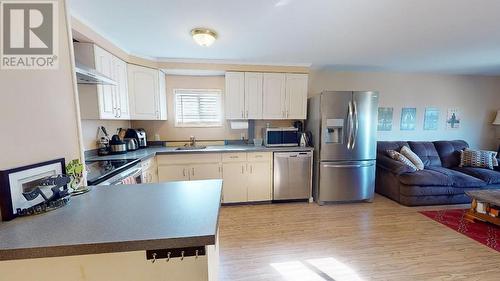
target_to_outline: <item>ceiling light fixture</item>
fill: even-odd
[[[195,28],[191,30],[191,34],[195,42],[201,46],[203,46],[207,47],[213,44],[217,38],[217,34],[215,31],[205,28]]]

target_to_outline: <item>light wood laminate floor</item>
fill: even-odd
[[[373,203],[344,204],[320,206],[316,204],[296,203],[223,207],[220,216],[220,280],[230,281],[245,280],[349,281],[362,280],[500,280],[500,253],[493,250],[418,213],[421,209],[443,209],[451,206],[440,206],[412,208],[402,206],[384,197],[377,195]],[[455,205],[450,208],[466,208],[466,205]]]

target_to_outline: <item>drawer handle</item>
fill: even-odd
[[[240,157],[237,156],[230,156],[231,159],[236,159]]]
[[[264,156],[260,155],[256,155],[255,158],[262,158]]]
[[[372,164],[357,164],[353,165],[323,165],[323,167],[328,168],[354,168],[369,167],[374,165]]]

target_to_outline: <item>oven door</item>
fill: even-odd
[[[142,169],[140,165],[137,165],[133,167],[99,184],[100,185],[112,185],[133,184],[138,184],[142,183]]]

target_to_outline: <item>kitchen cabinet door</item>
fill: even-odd
[[[114,86],[115,91],[115,95],[116,115],[118,119],[123,119],[125,120],[130,119],[129,101],[128,90],[128,84],[127,63],[116,57],[113,58],[114,76],[114,80],[119,84],[116,86]]]
[[[271,195],[272,191],[272,170],[270,162],[248,162],[248,192],[247,190],[248,197],[248,201],[269,201],[273,199]]]
[[[220,179],[222,178],[221,167],[219,163],[210,163],[206,164],[194,164],[190,165],[190,180],[195,180],[216,179]]]
[[[159,78],[159,71],[155,69],[129,64],[127,68],[128,73],[130,112],[131,120],[160,120],[160,115],[159,108],[160,98],[159,87],[160,89]]]
[[[159,182],[172,181],[178,181],[189,180],[189,166],[185,165],[159,165],[158,168],[158,178]]]
[[[156,169],[151,168],[151,169],[144,170],[143,173],[142,180],[143,178],[143,183],[158,183],[158,174]]]
[[[233,163],[223,163],[223,203],[228,203],[247,202],[247,188],[246,179],[247,175],[245,169],[246,171],[246,162],[237,162]]]
[[[225,111],[226,119],[245,119],[245,76],[244,72],[226,72],[225,77]]]
[[[285,104],[285,100],[286,92],[285,85],[286,81],[284,73],[263,73],[263,119],[285,119],[286,113]]]
[[[99,110],[99,119],[117,119],[116,105],[115,96],[115,85],[97,85],[98,104]],[[114,56],[108,52],[94,44],[95,67],[97,71],[111,78],[115,78],[114,71]]]
[[[166,79],[165,75],[162,71],[158,71],[159,79],[159,100],[158,109],[159,113],[158,116],[158,120],[167,120],[167,100],[166,83]]]
[[[307,107],[308,78],[308,74],[286,74],[286,119],[306,119]]]
[[[263,73],[246,72],[245,75],[245,119],[262,119],[262,115],[263,95]]]

